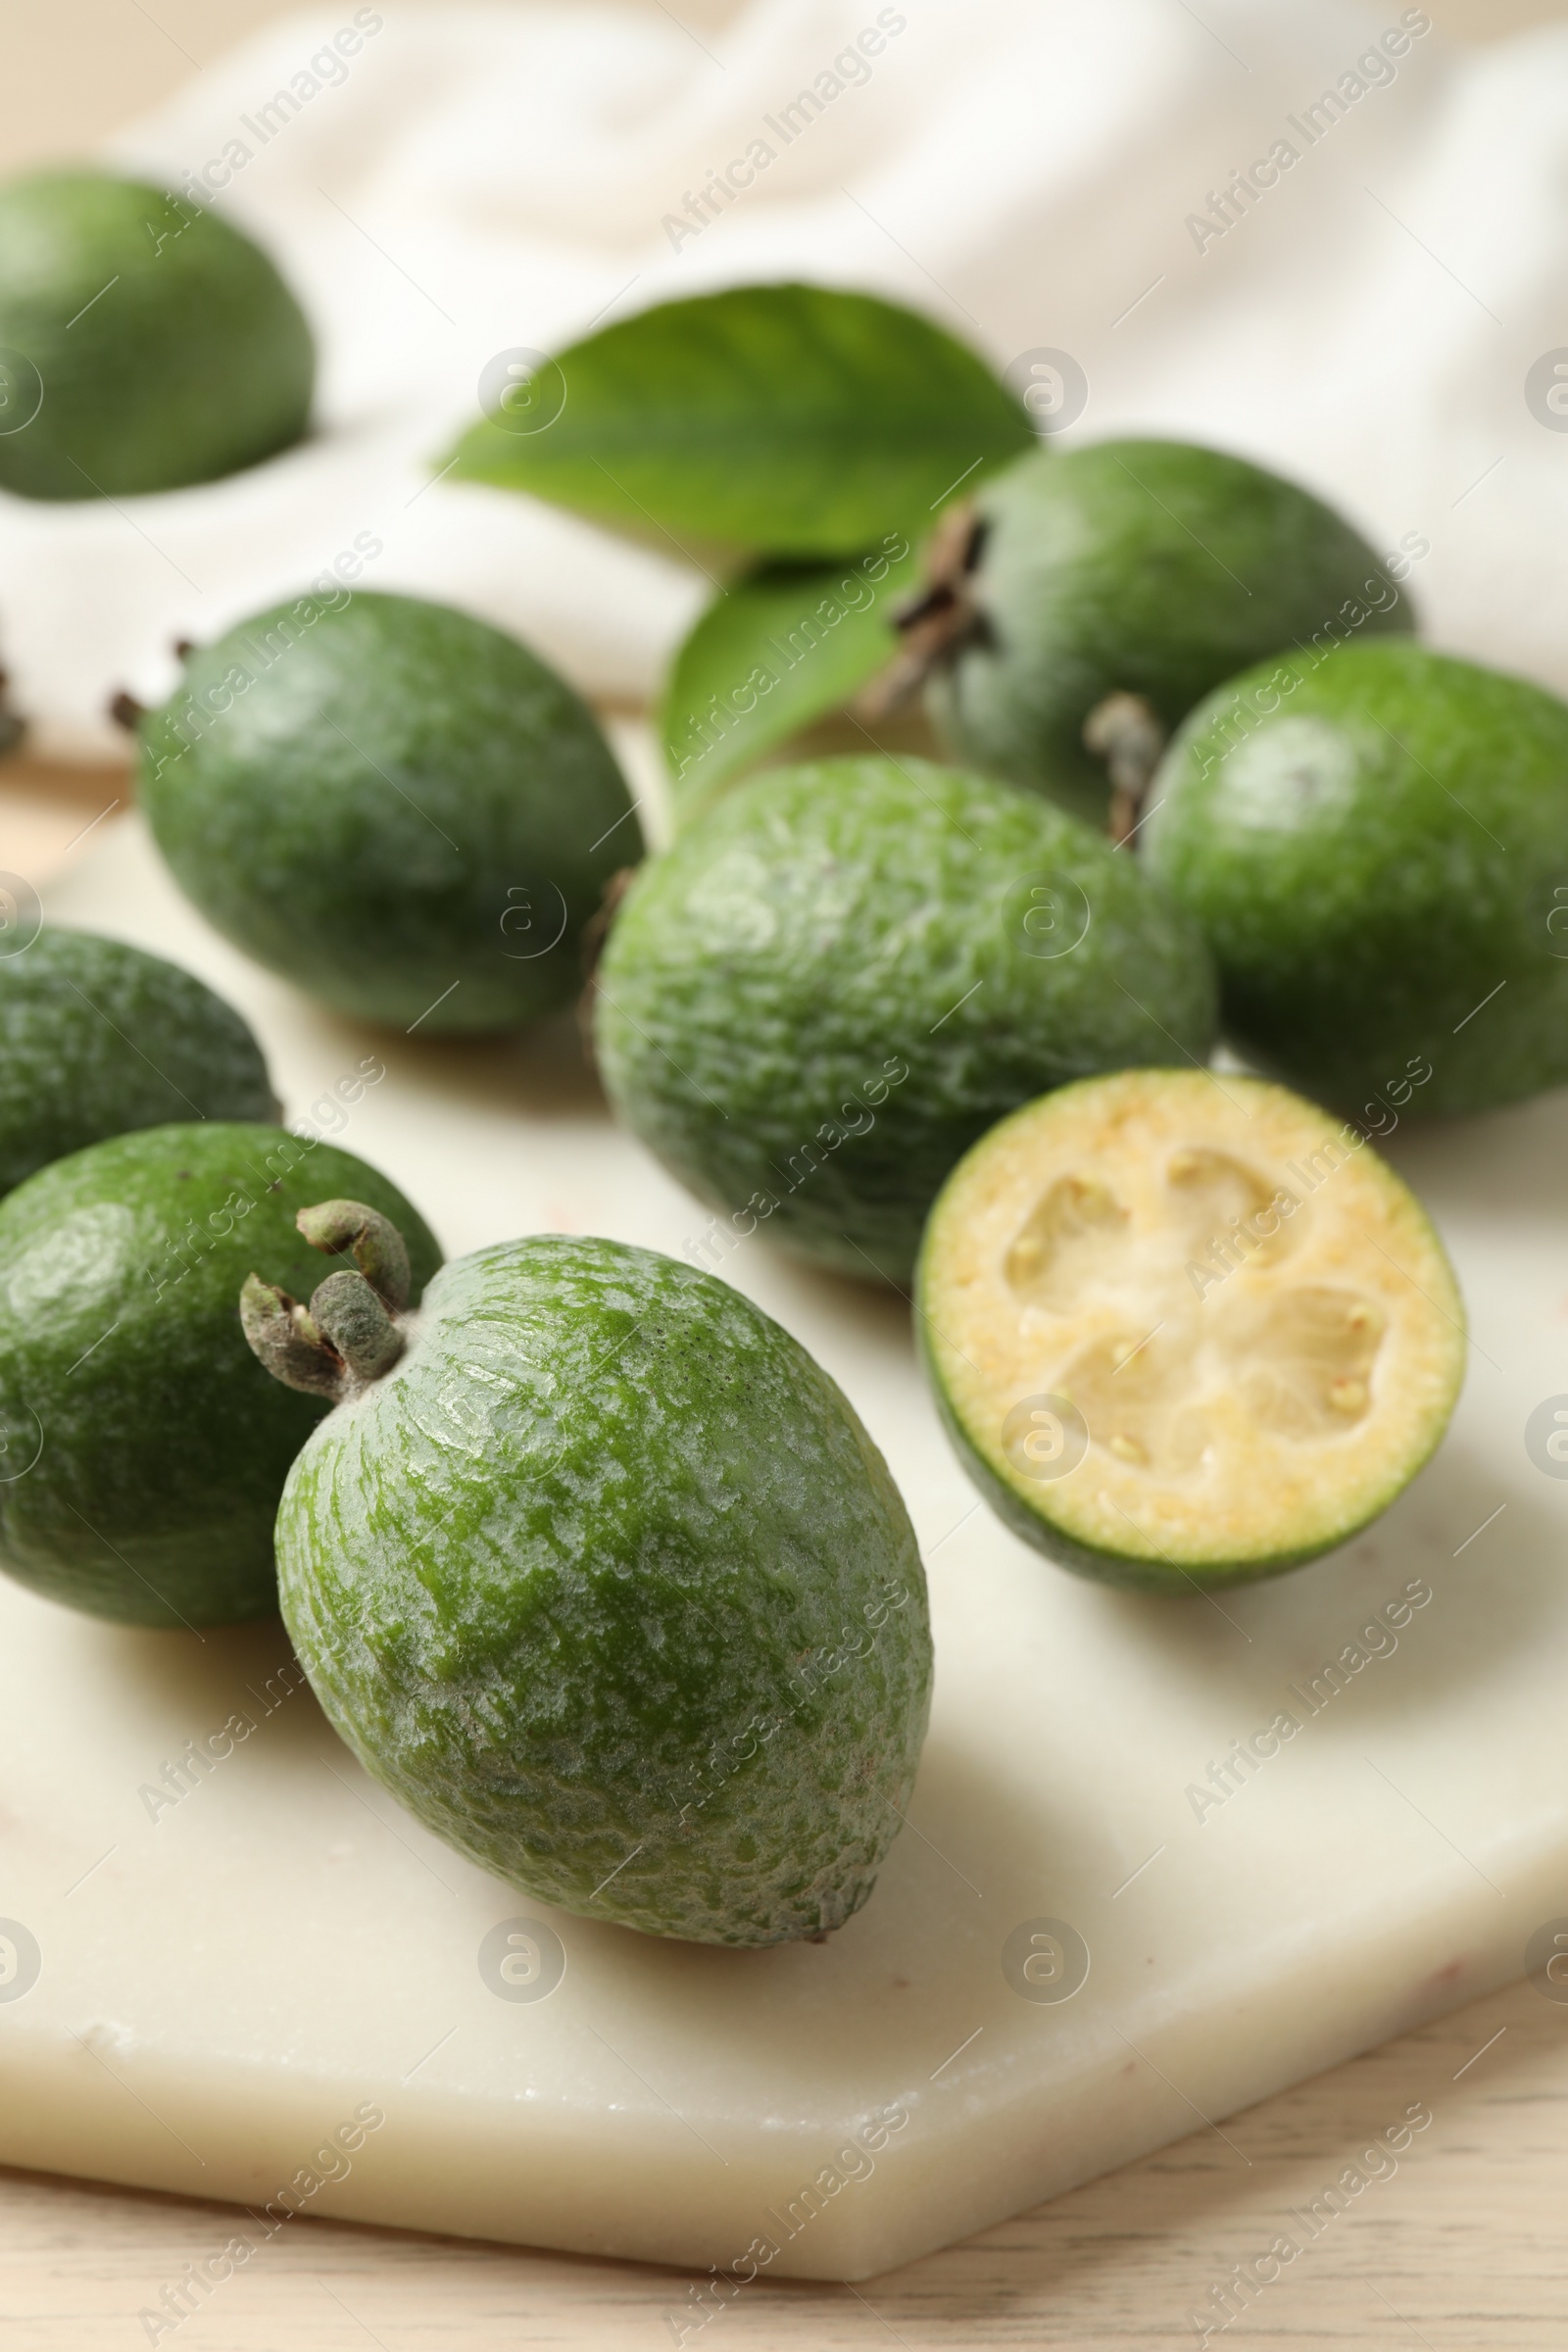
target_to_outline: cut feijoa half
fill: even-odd
[[[1419,1201],[1357,1133],[1281,1087],[1255,1079],[1143,1068],[1069,1085],[1008,1116],[966,1154],[934,1203],[919,1265],[920,1329],[939,1406],[968,1472],[1007,1525],[1064,1566],[1112,1583],[1161,1592],[1246,1581],[1301,1563],[1346,1541],[1393,1502],[1441,1441],[1460,1388],[1465,1344],[1463,1304],[1443,1247]]]

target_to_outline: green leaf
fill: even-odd
[[[889,617],[918,576],[918,557],[902,533],[888,533],[875,551],[848,564],[767,564],[721,595],[705,611],[675,658],[662,719],[677,820],[686,823],[772,747],[846,701],[892,659],[899,641]]]
[[[696,537],[775,555],[855,555],[897,524],[912,532],[959,482],[972,483],[1035,444],[1030,419],[982,360],[923,318],[868,295],[792,284],[745,287],[662,305],[591,336],[537,372],[505,414],[502,400],[458,443],[453,474],[524,491],[613,525]]]

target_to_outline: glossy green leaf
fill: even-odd
[[[903,534],[894,532],[872,553],[846,564],[768,564],[722,594],[705,611],[675,659],[663,710],[663,737],[677,817],[685,823],[772,747],[846,701],[891,660],[899,644],[890,617],[918,575],[918,556]]]
[[[784,555],[855,555],[897,525],[912,533],[959,482],[972,483],[1035,443],[1028,416],[980,358],[915,313],[866,295],[791,284],[745,287],[662,305],[587,337],[526,381],[507,385],[458,446],[453,474],[525,491],[611,524]]]

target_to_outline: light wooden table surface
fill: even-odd
[[[753,2282],[692,2342],[710,2352],[874,2352],[879,2344],[1147,2352],[1200,2341],[1190,2315],[1236,2265],[1254,2261],[1283,2230],[1304,2235],[1288,2209],[1306,2209],[1377,2134],[1419,2100],[1434,2117],[1389,2177],[1371,2180],[1214,2343],[1442,2352],[1559,2352],[1568,2337],[1568,2012],[1520,1984],[1225,2123],[1225,2140],[1208,2130],[970,2241],[858,2287]],[[523,2347],[593,2345],[597,2352],[655,2352],[678,2340],[666,2315],[687,2309],[687,2278],[671,2273],[301,2218],[162,2343],[193,2352],[520,2352]],[[0,2342],[21,2352],[124,2352],[149,2340],[136,2316],[187,2263],[209,2255],[230,2230],[225,2208],[0,2170]]]
[[[1467,2352],[1562,2352],[1568,2332],[1568,2011],[1521,1984],[1226,2122],[1226,2142],[1209,2130],[967,2242],[858,2288],[754,2283],[703,2334],[704,2352],[868,2352],[877,2345],[1081,2347],[1126,2352],[1200,2342],[1192,2318],[1237,2264],[1251,2262],[1376,2134],[1419,2099],[1435,2118],[1389,2178],[1375,2180],[1211,2342]],[[580,2344],[620,2352],[674,2345],[688,2281],[676,2274],[303,2219],[162,2342],[194,2352],[484,2352]],[[18,2352],[125,2352],[150,2340],[137,2313],[226,2233],[225,2208],[0,2169],[0,2347]],[[0,0],[9,101],[0,129],[0,168],[82,150],[252,26],[286,11],[280,0]],[[12,761],[0,779],[0,864],[40,876],[125,788],[116,771],[43,771]],[[1537,0],[1425,0],[1441,28],[1491,38],[1560,13]],[[708,25],[730,14],[732,0],[679,0],[682,20]]]

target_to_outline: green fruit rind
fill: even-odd
[[[1214,979],[1198,936],[1125,855],[1033,795],[916,760],[862,758],[761,772],[719,802],[640,873],[619,910],[600,972],[596,1016],[600,1065],[615,1111],[683,1185],[729,1220],[710,1240],[710,1263],[755,1230],[806,1257],[852,1273],[907,1279],[930,1203],[955,1161],[1002,1115],[1053,1086],[1108,1067],[1208,1056],[1215,1011]]]
[[[115,940],[50,926],[23,951],[0,960],[0,1193],[9,1191],[36,1169],[112,1135],[191,1118],[266,1122],[276,1110],[262,1052],[243,1017],[193,976],[157,956]]]
[[[239,1288],[258,1261],[285,1285],[309,1293],[324,1264],[294,1229],[295,1211],[333,1192],[367,1200],[393,1220],[409,1242],[417,1288],[441,1260],[433,1237],[400,1191],[351,1153],[263,1125],[213,1121],[143,1130],[101,1142],[34,1173],[0,1202],[0,1569],[46,1597],[126,1624],[165,1628],[224,1623],[276,1611],[272,1526],[288,1467],[327,1406],[277,1385],[252,1356],[239,1324]]]
[[[984,532],[977,567],[966,585],[980,621],[980,635],[932,675],[927,697],[939,732],[958,759],[1056,799],[1085,817],[1102,821],[1108,795],[1104,770],[1082,744],[1083,721],[1102,698],[1119,691],[1144,697],[1169,731],[1204,694],[1277,647],[1337,642],[1415,626],[1411,603],[1359,533],[1309,492],[1239,457],[1176,441],[1127,439],[1029,454],[981,491],[974,505]]]
[[[1189,1564],[1088,1544],[1050,1519],[1042,1505],[1027,1501],[1021,1487],[981,1447],[956,1412],[943,1387],[939,1358],[928,1330],[920,1324],[921,1354],[942,1423],[972,1484],[1007,1529],[1057,1565],[1087,1579],[1136,1592],[1172,1596],[1257,1582],[1305,1564],[1346,1544],[1382,1516],[1435,1452],[1445,1433],[1446,1421],[1437,1422],[1427,1451],[1400,1464],[1383,1493],[1369,1507],[1348,1517],[1333,1533],[1304,1546],[1280,1548],[1261,1556]]]
[[[1375,1130],[1400,1117],[1477,1111],[1568,1081],[1568,704],[1525,681],[1416,646],[1389,641],[1344,648],[1323,663],[1294,652],[1237,678],[1191,714],[1156,775],[1139,848],[1144,863],[1202,930],[1221,972],[1224,1028],[1249,1058]]]
[[[259,463],[298,441],[307,429],[315,373],[315,343],[299,304],[268,256],[246,236],[209,211],[144,183],[94,172],[47,172],[0,188],[0,348],[5,349],[11,410],[42,400],[29,419],[9,414],[0,440],[0,486],[29,497],[56,501],[151,493],[212,480]]]
[[[581,937],[613,872],[638,860],[643,846],[627,786],[596,720],[576,693],[513,637],[452,608],[403,596],[348,590],[305,597],[249,620],[188,658],[180,690],[141,722],[140,790],[154,835],[179,885],[214,926],[248,955],[341,1012],[432,1035],[492,1031],[525,1023],[564,1004],[581,989]]]
[[[736,1291],[678,1262],[609,1241],[547,1236],[487,1248],[446,1268],[431,1284],[405,1355],[381,1380],[320,1424],[291,1471],[276,1524],[282,1612],[318,1697],[365,1767],[442,1838],[541,1901],[660,1936],[760,1946],[835,1929],[867,1898],[911,1788],[929,1705],[931,1655],[923,1573],[906,1513],[878,1451],[837,1387],[796,1342]]]

